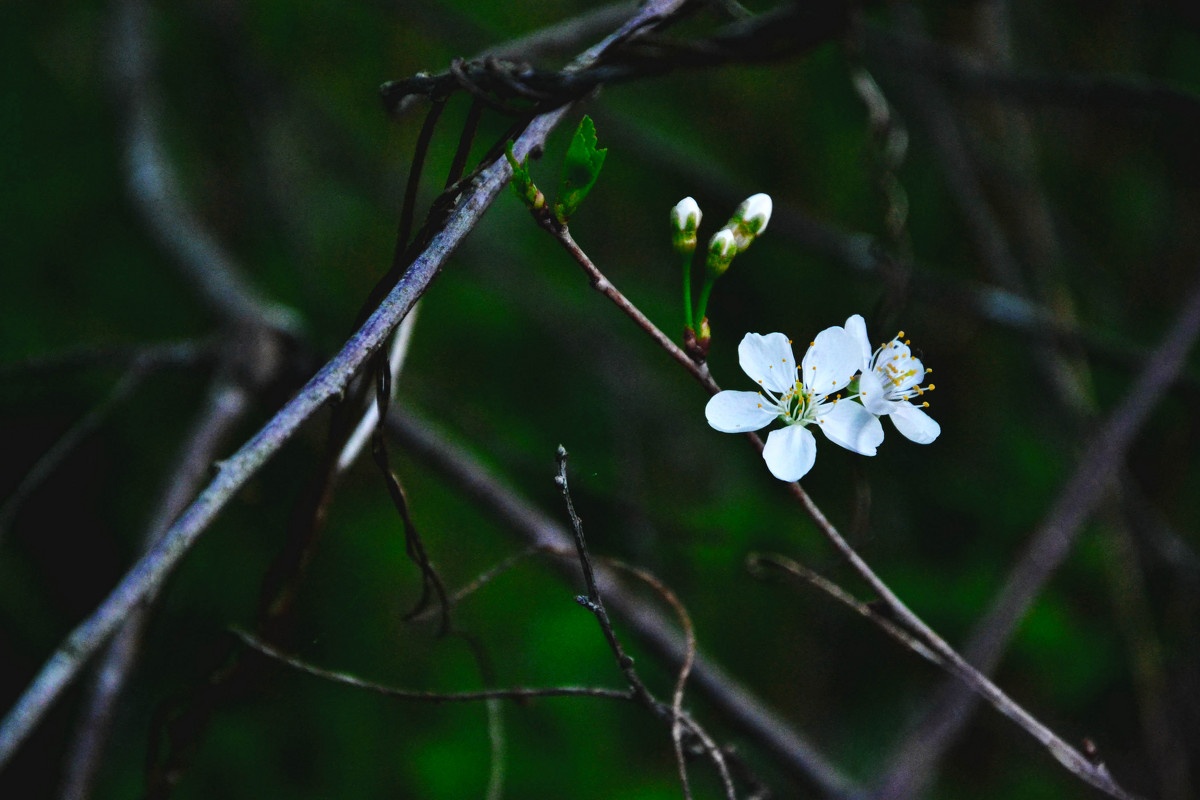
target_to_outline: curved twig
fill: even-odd
[[[498,479],[471,454],[406,409],[403,413],[395,410],[387,418],[388,432],[404,445],[408,453],[447,477],[464,497],[477,503],[497,521],[513,530],[534,550],[558,554],[572,551],[572,535]],[[865,792],[786,721],[703,653],[697,653],[688,683],[743,734],[760,745],[801,784],[815,787],[824,797],[855,800],[865,797]],[[595,571],[608,605],[645,647],[669,664],[680,665],[686,657],[686,643],[656,608],[623,589],[608,565],[601,561]],[[571,577],[579,575],[572,565]],[[507,561],[495,569],[508,566]]]

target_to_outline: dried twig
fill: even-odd
[[[633,659],[627,655],[613,629],[599,589],[585,539],[581,520],[574,507],[567,479],[567,451],[560,445],[557,451],[558,470],[555,481],[560,488],[571,520],[575,546],[588,594],[575,599],[594,614],[636,701],[650,709],[657,709],[660,705],[644,685],[635,669]],[[675,702],[671,708],[672,737],[676,753],[684,796],[690,800],[691,794],[679,732],[686,723],[689,731],[699,738],[718,770],[729,800],[735,800],[736,794],[722,752],[705,732],[685,717],[679,708],[682,698],[682,681],[677,685]],[[687,658],[684,669],[688,668]]]
[[[571,686],[534,688],[518,687],[467,692],[437,692],[400,689],[365,680],[349,674],[321,668],[288,655],[244,632],[234,631],[235,635],[251,648],[298,671],[340,684],[366,690],[396,699],[440,703],[463,702],[479,702],[493,699],[502,700],[524,700],[541,697],[590,697],[628,701],[633,699],[631,690]]]
[[[406,452],[444,475],[466,499],[476,502],[496,521],[517,533],[533,550],[560,553],[573,551],[571,534],[531,505],[486,469],[478,460],[451,439],[438,434],[409,409],[402,414],[394,410],[387,419],[389,433],[406,448]],[[725,716],[726,720],[770,753],[798,782],[815,787],[823,796],[848,800],[866,794],[788,723],[702,653],[697,653],[688,684]],[[687,644],[657,610],[622,588],[610,568],[601,563],[595,570],[607,604],[644,646],[671,665],[681,665],[686,659]]]

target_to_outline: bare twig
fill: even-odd
[[[676,361],[695,377],[712,394],[720,390],[712,379],[706,364],[696,362],[655,325],[607,279],[574,240],[566,227],[555,224],[553,220],[547,220],[543,226],[562,245],[588,276],[590,285],[610,300]]]
[[[157,590],[203,531],[234,495],[322,405],[341,394],[353,376],[367,362],[432,281],[451,252],[463,239],[507,182],[510,170],[502,158],[486,171],[479,183],[463,197],[443,229],[358,332],[344,346],[269,423],[228,460],[222,463],[215,479],[146,556],[129,572],[105,602],[70,635],[0,724],[0,769],[4,765],[85,662],[123,621],[130,609]],[[564,108],[535,119],[513,148],[522,158],[534,145],[539,145],[566,112]]]
[[[870,605],[859,600],[837,584],[792,559],[780,555],[751,553],[747,557],[747,569],[757,577],[766,577],[768,568],[777,569],[796,579],[816,588],[873,623],[901,644],[937,666],[946,667],[946,662],[917,638]]]
[[[572,524],[578,557],[582,567],[588,594],[576,599],[595,615],[621,669],[630,685],[632,691],[644,701],[652,701],[651,696],[634,669],[633,661],[624,651],[613,630],[596,583],[590,556],[587,549],[581,521],[575,509],[569,489],[566,470],[567,452],[560,444],[557,452],[558,472],[556,482],[560,487]],[[677,682],[672,709],[674,718],[671,726],[673,742],[684,796],[690,800],[691,792],[681,740],[682,724],[681,711],[683,680]],[[681,673],[685,678],[694,658],[694,640],[689,627],[688,650]],[[732,786],[723,762],[718,762],[729,794],[733,794]]]
[[[934,654],[943,660],[948,671],[1041,743],[1062,766],[1085,782],[1119,800],[1131,800],[1136,797],[1117,785],[1102,763],[1098,763],[1073,747],[1017,704],[970,664],[902,602],[842,537],[797,482],[788,486],[827,539],[846,560],[858,575],[868,583],[896,621],[924,642]]]
[[[433,567],[414,522],[406,495],[391,468],[386,446],[381,432],[377,431],[372,438],[374,459],[384,479],[390,498],[403,523],[406,551],[409,557],[418,567],[422,576],[422,593],[416,605],[406,618],[410,619],[421,613],[436,596],[440,616],[439,636],[445,635],[450,629],[450,606],[443,581]],[[387,403],[381,399],[379,406],[384,407]]]
[[[555,480],[561,491],[571,520],[575,546],[588,594],[575,599],[594,614],[636,701],[654,710],[659,704],[644,685],[636,671],[633,660],[624,650],[612,626],[599,589],[584,535],[582,521],[575,510],[567,478],[567,452],[561,444],[557,450],[558,471]],[[686,721],[679,707],[682,700],[682,682],[678,682],[675,694],[675,701],[671,708],[672,735],[684,797],[690,800],[691,792],[679,733]],[[712,740],[694,724],[688,724],[689,730],[699,737],[719,772],[729,800],[735,800],[736,793],[722,753]],[[684,670],[690,666],[686,657]]]
[[[372,692],[396,699],[440,703],[463,702],[477,702],[489,700],[524,700],[542,697],[591,697],[629,701],[633,700],[633,691],[597,687],[580,687],[574,686],[535,688],[518,687],[467,692],[440,692],[405,690],[361,679],[347,673],[328,670],[312,665],[288,655],[244,632],[234,631],[235,635],[251,648],[298,671],[333,682]]]
[[[1067,556],[1084,523],[1106,493],[1136,435],[1179,370],[1200,332],[1200,284],[1196,286],[1179,311],[1166,337],[1120,403],[1110,413],[1079,460],[1076,469],[1029,542],[987,614],[976,625],[964,651],[968,659],[985,674],[994,670],[1017,626],[1045,582]],[[941,721],[937,731],[926,731],[930,741],[948,736],[942,728],[960,728],[975,703],[961,697],[958,688],[947,688],[933,716]],[[925,757],[914,750],[909,757]]]
[[[68,752],[64,780],[60,795],[65,800],[83,800],[90,796],[103,756],[115,709],[139,654],[143,635],[152,607],[153,597],[148,597],[146,602],[135,608],[112,641],[95,670],[95,677],[82,719]],[[179,454],[144,538],[145,547],[149,548],[187,506],[205,479],[215,455],[249,408],[250,396],[247,388],[221,380],[212,390]]]
[[[483,507],[492,517],[518,534],[532,548],[558,553],[573,550],[572,535],[528,503],[488,471],[475,457],[406,410],[403,414],[393,410],[387,420],[388,430],[406,449],[409,454],[446,476],[464,496]],[[697,653],[688,684],[721,712],[728,721],[765,749],[798,780],[816,787],[826,798],[861,798],[866,794],[775,712],[702,653]],[[608,606],[646,648],[671,665],[681,665],[686,659],[687,645],[660,612],[627,591],[616,581],[612,568],[600,564],[595,572]]]
[[[67,637],[0,723],[0,771],[82,667],[122,623],[134,606],[156,593],[183,556],[232,497],[320,407],[344,392],[351,379],[374,355],[438,273],[448,256],[471,230],[508,181],[511,171],[505,159],[497,158],[465,188],[440,229],[379,306],[339,352],[257,434],[221,466],[216,477],[161,539],[120,582],[109,597]],[[253,294],[228,277],[206,269],[213,259],[205,257],[205,272],[197,276],[207,297],[236,297],[236,305],[220,306],[225,314],[254,319],[279,317],[276,308],[256,302]],[[608,46],[676,13],[683,0],[651,0],[612,38],[586,52],[581,63],[595,61]],[[565,106],[534,118],[514,143],[513,152],[521,159],[541,144],[566,112]],[[156,200],[150,211],[175,208],[171,194],[163,190],[161,160],[153,150],[147,155],[135,153],[130,158],[147,158],[149,189],[145,195]],[[136,34],[125,41],[131,45],[120,66],[130,84],[140,87],[145,79],[144,61],[146,54]],[[133,0],[123,0],[118,36],[130,36],[126,29],[140,25],[143,8]],[[184,255],[194,255],[195,249],[208,250],[212,242],[195,239],[192,227],[183,224],[178,240],[191,243]],[[164,228],[179,227],[184,221],[175,216],[162,222]],[[153,138],[136,132],[132,137],[144,144]]]
[[[567,450],[560,445],[557,451],[558,471],[555,480],[563,496],[571,521],[576,551],[583,573],[587,594],[576,599],[578,603],[593,613],[624,676],[635,696],[649,701],[650,695],[634,668],[633,659],[625,653],[613,629],[596,582],[594,570],[584,537],[581,520],[574,508],[566,475]]]

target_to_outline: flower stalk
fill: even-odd
[[[701,217],[700,209],[692,197],[684,198],[670,212],[673,246],[682,259],[685,350],[696,363],[701,364],[706,360],[712,333],[707,318],[707,307],[716,280],[727,271],[734,257],[746,250],[758,235],[765,231],[771,214],[772,202],[768,195],[759,193],[745,200],[726,224],[711,238],[706,252],[705,275],[698,301],[693,308],[691,263],[697,242],[697,231]]]

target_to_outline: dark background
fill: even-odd
[[[902,327],[935,373],[930,412],[943,428],[934,445],[913,445],[890,426],[878,456],[867,460],[822,440],[805,488],[902,599],[953,644],[965,640],[1077,464],[1084,443],[1133,382],[1199,274],[1200,33],[1196,15],[1170,3],[929,3],[867,11],[851,34],[775,63],[695,69],[608,87],[569,114],[533,175],[550,190],[575,121],[586,110],[609,151],[603,174],[570,230],[601,269],[670,336],[682,329],[678,268],[665,221],[673,203],[692,194],[704,209],[703,241],[748,194],[769,192],[777,210],[767,232],[718,284],[710,307],[713,377],[726,388],[750,388],[735,359],[743,333],[782,331],[801,342],[859,312],[880,342]],[[944,677],[820,593],[748,575],[749,551],[785,553],[870,598],[745,441],[707,427],[704,391],[589,286],[577,267],[506,191],[424,298],[397,402],[431,420],[554,518],[567,521],[552,480],[556,445],[570,449],[573,486],[593,550],[656,573],[690,610],[702,649],[787,718],[852,778],[870,783]],[[291,308],[302,322],[298,377],[344,343],[364,298],[391,262],[398,211],[422,112],[389,121],[376,88],[590,9],[578,2],[227,2],[153,4],[148,22],[164,143],[184,200],[262,294]],[[112,9],[86,0],[1,6],[0,183],[0,364],[0,496],[9,497],[42,456],[119,385],[125,368],[92,356],[50,370],[27,360],[90,347],[103,354],[162,341],[208,341],[219,322],[156,239],[125,189],[122,114],[109,57]],[[1113,488],[1015,634],[997,683],[1069,742],[1090,738],[1123,786],[1152,797],[1184,797],[1196,774],[1200,726],[1198,368],[1194,357],[1127,452],[1120,493]],[[143,529],[211,378],[204,364],[154,370],[117,402],[17,507],[0,533],[0,702],[7,709],[62,638],[98,604],[137,556]],[[400,703],[278,669],[216,710],[173,797],[482,797],[490,768],[485,707]],[[252,627],[260,586],[321,455],[328,415],[320,415],[224,511],[168,584],[116,723],[95,796],[139,796],[149,752],[164,746],[153,719],[196,693],[231,626]],[[291,648],[307,660],[402,688],[477,689],[483,679],[467,644],[402,619],[421,592],[398,519],[369,457],[341,481],[301,597]],[[668,730],[640,708],[594,699],[547,699],[507,706],[506,797],[663,798],[680,795]],[[571,600],[580,590],[541,559],[529,559],[463,602],[454,619],[486,648],[496,685],[623,685],[593,618]],[[1008,720],[983,707],[946,755],[932,798],[1087,798],[1093,793]],[[524,546],[398,445],[392,459],[431,557],[448,586],[456,589]],[[52,796],[82,696],[73,689],[0,777],[5,796]],[[685,703],[721,741],[735,744],[778,797],[814,796],[696,697]],[[1007,279],[1079,337],[998,320],[1013,304],[976,302]],[[422,210],[441,184],[468,102],[452,98],[431,152]],[[851,78],[866,68],[882,88],[901,128],[875,132]],[[230,454],[280,407],[295,379],[265,390],[218,456]],[[632,645],[650,688],[668,698],[672,671]],[[707,36],[728,19],[707,9],[671,31],[681,39]],[[691,767],[697,797],[721,795],[710,765]],[[486,113],[475,155],[508,124]],[[907,224],[890,231],[884,219],[903,195]],[[951,53],[970,74],[931,69]],[[904,134],[909,147],[892,162],[884,151]]]

